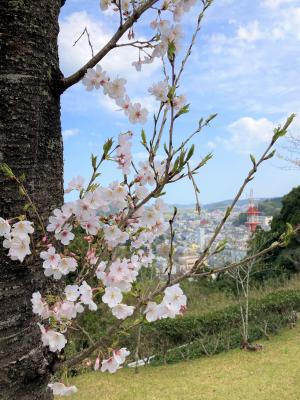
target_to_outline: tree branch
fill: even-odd
[[[62,86],[62,93],[68,88],[79,82],[84,76],[88,68],[92,68],[98,63],[114,48],[115,48],[118,41],[129,28],[138,20],[141,15],[155,4],[159,0],[146,0],[142,5],[135,9],[133,13],[126,21],[117,31],[112,37],[106,45],[93,57],[82,67],[76,72],[67,78],[63,79]]]

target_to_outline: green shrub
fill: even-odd
[[[155,363],[167,362],[168,363],[213,354],[241,346],[241,328],[239,307],[235,305],[217,311],[209,312],[199,316],[185,316],[175,319],[169,319],[161,320],[151,324],[144,325],[142,331],[142,340],[140,348],[140,357],[146,357],[155,354]],[[293,322],[297,311],[300,311],[300,290],[284,290],[269,294],[263,298],[258,300],[251,300],[249,307],[249,333],[250,341],[258,340],[263,337],[269,337],[270,334],[276,334],[279,329]]]

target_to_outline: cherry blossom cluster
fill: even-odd
[[[0,217],[0,236],[4,237],[3,244],[3,248],[9,249],[8,256],[13,260],[18,260],[23,262],[25,257],[31,254],[30,245],[30,236],[34,231],[32,222],[24,220],[14,223],[12,227],[8,221]]]
[[[145,200],[149,192],[148,186],[153,186],[166,175],[166,162],[153,161],[152,165],[146,162],[140,162],[135,171],[130,184],[116,181],[105,187],[92,183],[85,187],[84,177],[76,176],[69,182],[65,192],[77,191],[80,196],[77,200],[65,203],[62,207],[54,210],[50,216],[45,235],[34,249],[39,252],[45,277],[59,280],[69,275],[72,283],[66,286],[63,293],[59,295],[43,295],[38,291],[33,293],[31,301],[33,311],[43,322],[38,324],[41,334],[42,344],[52,352],[61,352],[68,342],[67,331],[77,317],[87,309],[91,311],[97,310],[96,295],[102,293],[102,302],[107,305],[116,320],[124,320],[134,315],[136,308],[133,297],[129,295],[142,267],[152,266],[153,258],[151,247],[156,237],[164,233],[168,227],[163,217],[168,208],[161,198],[156,199],[150,206],[145,204],[135,209],[137,202]],[[13,224],[0,217],[0,235],[4,237],[3,246],[9,249],[8,255],[11,259],[23,262],[25,256],[31,254],[29,246],[30,236],[34,231],[31,221],[21,220]],[[178,285],[165,289],[163,301],[159,304],[149,302],[142,306],[145,320],[152,321],[182,314],[186,305],[186,299]],[[132,132],[119,134],[115,157],[112,158],[125,176],[131,173],[132,156],[131,151]],[[112,356],[106,359],[96,359],[95,368],[103,371],[115,372],[124,362],[129,353],[126,348],[112,350]],[[85,234],[84,239],[87,244],[86,254],[82,254],[69,247],[76,237],[78,229]],[[55,394],[68,395],[76,391],[73,387],[68,387],[58,382],[49,386]],[[129,249],[129,256],[121,257],[117,254],[123,246]],[[98,280],[96,287],[90,287],[89,278]],[[126,218],[127,213],[132,210],[130,218]],[[83,271],[87,273],[78,278]]]
[[[118,166],[122,171],[122,173],[128,175],[130,172],[131,165],[132,161],[132,157],[131,150],[132,145],[131,141],[132,135],[131,131],[126,133],[122,134],[119,135],[118,140],[118,146],[116,150],[116,159]]]
[[[149,93],[153,95],[157,101],[164,103],[169,107],[168,103],[169,99],[168,97],[170,88],[169,87],[167,81],[160,81],[162,82],[155,83],[148,89]],[[182,109],[186,105],[187,101],[185,96],[183,95],[178,95],[180,96],[175,96],[172,98],[172,102],[174,109],[174,110],[178,111]]]
[[[135,61],[131,64],[137,69],[135,70],[140,71],[143,64],[149,64],[153,62],[155,58],[160,58],[166,55],[170,45],[172,45],[176,54],[180,49],[180,42],[183,36],[182,27],[175,22],[180,22],[184,14],[190,11],[192,7],[196,4],[196,0],[170,0],[162,2],[161,7],[158,8],[157,18],[151,22],[150,27],[156,31],[155,40],[150,40],[147,46],[135,46],[139,48],[139,57],[138,61]],[[109,0],[100,0],[100,7],[103,12],[109,9],[119,13],[120,11],[126,19],[128,18],[137,5],[136,3],[128,0],[117,1]],[[174,25],[170,20],[162,18],[162,12],[170,12],[173,17]],[[133,32],[129,32],[129,40],[134,36]],[[145,51],[145,48],[152,49],[151,53]],[[145,53],[144,59],[141,59],[141,52]],[[152,43],[156,41],[156,45]]]
[[[125,115],[128,116],[129,120],[132,124],[140,123],[141,124],[146,124],[148,112],[147,109],[142,107],[140,103],[132,103],[130,99],[126,93],[125,85],[127,80],[119,78],[112,80],[108,77],[106,71],[103,71],[101,66],[98,65],[94,68],[88,69],[82,81],[87,90],[90,91],[96,89],[102,88],[104,93],[116,102],[117,106],[124,111]]]
[[[163,19],[159,16],[156,20],[152,21],[150,25],[151,28],[156,31],[156,35],[159,39],[158,43],[154,45],[151,45],[152,50],[151,54],[147,53],[142,60],[139,53],[139,60],[131,63],[135,67],[136,71],[141,71],[142,65],[145,64],[151,64],[156,58],[160,58],[164,57],[167,53],[171,45],[174,54],[179,53],[181,46],[181,40],[183,37],[182,27],[178,24],[172,24],[169,20]]]
[[[166,288],[164,294],[164,298],[160,304],[153,302],[148,302],[147,306],[145,310],[146,318],[148,322],[152,322],[160,319],[167,318],[174,318],[178,315],[182,315],[186,309],[187,299],[182,290],[179,286],[179,284],[177,284]]]
[[[136,306],[123,303],[123,294],[130,292],[142,266],[146,267],[152,264],[153,258],[151,251],[151,245],[155,238],[165,232],[164,212],[168,209],[166,205],[160,197],[149,207],[141,206],[122,229],[120,225],[124,210],[132,203],[132,196],[122,183],[114,182],[106,188],[100,187],[84,191],[84,179],[79,176],[74,178],[69,182],[66,193],[76,190],[80,193],[79,199],[75,201],[66,203],[59,209],[55,209],[49,219],[49,223],[46,229],[54,238],[44,240],[40,254],[45,276],[58,280],[71,273],[76,275],[78,264],[76,255],[68,250],[68,245],[75,239],[74,228],[80,226],[86,233],[89,246],[84,259],[89,269],[94,271],[94,275],[99,281],[99,285],[94,290],[85,280],[78,284],[74,283],[65,287],[64,294],[50,303],[38,292],[33,293],[32,300],[33,312],[43,319],[49,322],[44,325],[40,324],[43,345],[48,347],[51,352],[61,351],[65,347],[67,340],[64,334],[72,320],[84,311],[86,305],[90,311],[96,310],[97,306],[93,299],[94,291],[104,290],[102,298],[103,303],[107,304],[115,318],[123,320],[133,315]],[[114,251],[119,246],[127,242],[131,245],[131,258],[116,258],[111,261],[104,260],[94,244],[94,240],[98,235],[102,236],[108,251]],[[155,184],[155,173],[145,163],[141,163],[139,170],[134,179],[136,197],[141,198],[146,195],[147,190],[142,184]],[[131,160],[130,142],[131,133],[120,135],[116,161],[123,169]],[[175,316],[180,310],[170,301],[164,301],[165,307],[174,307],[173,312],[169,311],[170,315]],[[164,173],[164,163],[157,164],[155,172],[159,175]],[[9,225],[3,219],[1,226],[3,232],[10,231]],[[64,251],[56,251],[62,245],[66,247]],[[159,317],[166,317],[166,312]],[[113,210],[112,214],[107,214]]]
[[[120,348],[122,349],[112,351],[112,356],[109,358],[102,361],[101,371],[103,372],[107,371],[111,373],[115,373],[121,366],[123,364],[130,353],[126,348]],[[99,363],[99,358],[97,358],[95,362],[94,369],[95,370],[99,369],[100,364]]]

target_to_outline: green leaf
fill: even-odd
[[[20,182],[24,182],[26,178],[25,174],[23,173],[19,178]]]
[[[96,169],[97,161],[97,156],[94,156],[92,153],[91,156],[91,160],[92,166],[95,170]]]
[[[281,128],[281,125],[274,129],[274,134],[272,140],[273,144],[274,143],[278,140],[279,137],[285,136],[289,127],[292,123],[297,114],[293,113],[287,119],[284,125]]]
[[[216,245],[216,247],[214,253],[218,253],[222,252],[225,248],[227,243],[227,240],[225,239],[221,241]]]
[[[145,145],[147,144],[146,135],[144,130],[143,128],[141,132],[142,144]]]
[[[182,148],[179,158],[179,166],[181,169],[184,165],[185,163],[185,159],[184,161],[186,151],[183,149]]]
[[[24,188],[21,186],[19,186],[19,192],[21,196],[25,196],[26,193],[25,192]]]
[[[187,155],[185,162],[188,162],[190,160],[194,153],[195,148],[194,144],[193,144],[190,149]]]
[[[265,157],[264,160],[267,160],[271,158],[275,155],[276,151],[276,149],[275,149]]]
[[[175,43],[176,42],[172,41],[168,43],[168,49],[167,53],[169,61],[172,62],[174,61],[176,48]]]
[[[164,143],[164,149],[167,155],[169,154],[169,153],[166,143]]]
[[[252,162],[254,167],[256,167],[256,162],[255,157],[251,154],[250,153],[250,158]]]
[[[32,206],[30,205],[32,204],[28,203],[24,205],[23,209],[25,212],[29,210],[28,209]]]
[[[197,166],[195,169],[197,170],[198,169],[204,166],[213,156],[213,155],[214,154],[211,153],[207,154]]]
[[[110,138],[104,143],[103,148],[103,152],[106,157],[109,152],[113,144],[113,140],[114,139]]]
[[[216,113],[215,113],[211,115],[206,119],[206,122],[207,124],[211,122],[214,118],[216,118],[218,114]]]
[[[177,118],[183,114],[185,114],[189,112],[189,104],[186,104],[185,106],[181,108],[175,116],[175,118]]]
[[[174,96],[175,98],[176,87],[171,87],[169,88],[168,97],[170,101],[173,100]]]
[[[0,169],[4,174],[4,175],[10,178],[14,178],[14,176],[13,172],[9,166],[5,163],[3,163],[0,165]]]

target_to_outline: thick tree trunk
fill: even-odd
[[[26,178],[25,184],[45,221],[52,209],[60,205],[63,200],[63,161],[60,119],[60,98],[57,86],[60,79],[57,50],[58,16],[62,0],[0,0],[0,50],[1,54],[0,69],[1,116],[0,129],[0,161],[8,164],[18,176],[25,172]],[[28,265],[8,259],[0,242],[0,399],[19,400],[40,400],[51,399],[52,395],[47,388],[51,367],[52,358],[41,345],[39,329],[31,310],[31,296],[33,291],[42,290],[45,286],[45,280],[38,257]],[[7,218],[23,213],[24,200],[13,182],[0,175],[0,216]],[[31,213],[30,218],[35,220]]]

